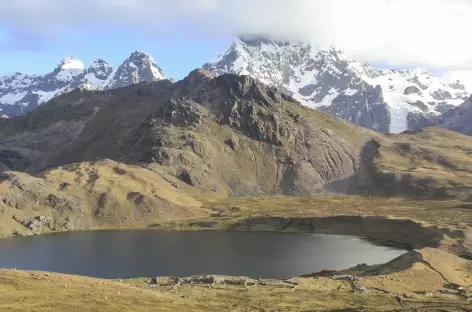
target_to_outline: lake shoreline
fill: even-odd
[[[387,262],[406,252],[406,250],[388,247],[380,247],[353,236],[305,233],[276,232],[222,231],[180,231],[132,230],[130,231],[98,231],[62,233],[53,236],[47,235],[21,238],[5,242],[0,242],[0,267],[28,270],[40,270],[110,279],[158,275],[172,275],[180,277],[196,274],[240,275],[255,278],[264,278],[285,279],[327,269],[332,270],[344,269],[364,263],[371,265]]]
[[[112,280],[46,272],[11,270],[0,269],[0,291],[4,296],[0,304],[0,311],[15,311],[16,304],[20,304],[21,311],[35,311],[42,308],[51,311],[65,311],[72,308],[80,311],[83,306],[101,311],[150,311],[156,306],[165,311],[219,311],[236,307],[241,311],[252,311],[256,307],[285,311],[298,311],[318,307],[320,311],[342,311],[346,309],[350,311],[404,311],[405,306],[418,311],[466,311],[472,300],[472,287],[471,270],[459,272],[458,268],[464,269],[465,260],[437,249],[425,248],[421,250],[410,251],[383,265],[361,266],[334,272],[321,272],[288,279],[257,279],[240,276],[212,275],[201,275],[179,278],[165,276]],[[24,298],[20,303],[15,303],[18,297]]]
[[[259,231],[350,235],[366,239],[384,246],[408,246],[410,250],[399,257],[382,265],[353,267],[336,273],[354,277],[340,280],[333,279],[330,272],[314,272],[298,279],[299,285],[293,288],[264,285],[247,286],[219,284],[206,284],[157,286],[152,282],[153,276],[130,280],[117,281],[39,272],[0,270],[0,291],[5,288],[8,297],[0,305],[9,304],[8,308],[14,307],[16,296],[22,296],[34,308],[40,301],[50,311],[63,311],[71,307],[55,305],[61,297],[66,303],[72,297],[71,305],[92,307],[102,311],[116,311],[124,308],[128,311],[147,311],[158,305],[164,310],[173,311],[177,310],[218,311],[240,307],[242,311],[252,311],[262,306],[275,310],[291,311],[308,310],[315,306],[324,307],[322,311],[337,311],[348,308],[374,311],[397,310],[416,308],[420,311],[458,311],[463,310],[470,304],[472,287],[471,235],[472,213],[459,202],[425,202],[343,196],[332,197],[292,198],[288,197],[233,199],[206,204],[206,208],[213,211],[208,217],[173,221],[159,221],[121,226],[107,226],[93,227],[93,231],[115,230],[218,231]],[[358,285],[365,285],[366,292],[358,291],[364,289]],[[92,284],[94,291],[89,290]]]
[[[472,228],[440,221],[441,225],[421,220],[425,217],[416,215],[415,207],[408,208],[408,214],[398,215],[393,214],[393,210],[383,213],[375,212],[366,207],[362,210],[342,211],[338,209],[328,210],[309,210],[298,212],[294,215],[286,210],[279,211],[272,202],[284,201],[291,198],[256,198],[230,200],[214,203],[206,209],[215,212],[206,217],[195,219],[186,219],[171,221],[154,221],[134,223],[119,225],[98,225],[77,229],[53,231],[44,226],[42,232],[35,232],[25,227],[19,232],[0,231],[0,239],[9,238],[18,236],[41,235],[52,233],[67,232],[122,230],[202,231],[243,231],[266,232],[284,232],[345,235],[356,236],[376,245],[411,250],[427,247],[443,249],[465,258],[472,259]],[[246,204],[257,203],[269,202],[270,211],[262,211],[258,209],[251,211],[246,211],[234,205],[242,202]],[[330,199],[349,202],[352,198],[346,197],[307,198],[314,203]],[[407,203],[414,206],[415,202],[400,201],[401,204]],[[389,203],[389,200],[382,200],[382,204]],[[302,198],[297,201],[308,200]]]

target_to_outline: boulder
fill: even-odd
[[[225,145],[226,143],[234,152],[238,151],[240,147],[239,140],[236,136],[233,136],[225,141]]]

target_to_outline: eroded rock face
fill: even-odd
[[[373,129],[382,132],[390,132],[390,114],[383,98],[383,92],[381,86],[377,85],[375,88],[370,86],[365,86],[365,90],[358,91],[354,94],[347,96],[342,94],[335,98],[330,106],[321,106],[319,109],[351,122],[367,128]]]
[[[190,105],[186,102],[180,99],[176,100],[172,99],[167,103],[162,106],[160,110],[156,113],[155,118],[161,118],[165,121],[175,126],[195,126],[200,124],[203,114],[199,111],[197,107]]]

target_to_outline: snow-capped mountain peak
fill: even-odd
[[[96,59],[81,75],[81,76],[77,78],[75,83],[71,85],[71,88],[74,89],[78,87],[84,87],[87,89],[103,89],[106,87],[110,80],[114,71],[111,65],[110,65],[105,61],[101,59]]]
[[[305,105],[323,110],[350,121],[379,131],[400,132],[409,129],[410,118],[414,118],[413,113],[438,115],[445,110],[461,103],[468,94],[460,83],[448,84],[423,67],[403,70],[385,69],[377,69],[366,63],[360,63],[347,53],[333,46],[325,48],[302,42],[281,41],[258,37],[238,37],[227,50],[211,62],[204,64],[203,68],[217,75],[230,73],[250,75],[264,83],[276,86]]]
[[[123,64],[119,66],[109,84],[109,88],[116,88],[123,87],[145,81],[152,81],[165,79],[162,69],[156,64],[154,60],[149,54],[137,51],[135,51],[125,60]]]
[[[137,70],[143,69],[146,70],[150,70],[153,79],[156,80],[165,79],[164,74],[162,70],[156,63],[150,54],[145,53],[137,51],[134,51],[127,60],[130,67]]]
[[[118,88],[145,81],[152,81],[164,79],[164,75],[162,71],[149,54],[135,51],[115,71],[112,66],[102,59],[97,59],[86,68],[83,62],[74,56],[70,56],[63,59],[52,72],[42,75],[28,75],[17,73],[0,76],[0,113],[11,116],[21,114],[25,112],[30,111],[40,104],[49,100],[57,95],[77,88],[81,88],[89,90],[101,90]]]
[[[62,69],[63,70],[84,70],[85,67],[82,61],[77,58],[73,55],[72,55],[62,59],[58,66],[58,68]]]
[[[112,66],[102,59],[95,59],[92,63],[87,69],[87,72],[93,72],[99,75],[106,75],[110,70],[111,69],[112,71]]]
[[[50,74],[45,75],[49,77],[49,81],[55,80],[58,83],[54,83],[47,89],[53,89],[62,88],[66,86],[64,85],[72,81],[83,72],[85,67],[82,61],[72,55],[64,58],[57,66],[55,70]]]

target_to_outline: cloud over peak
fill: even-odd
[[[422,66],[436,69],[457,70],[472,69],[472,44],[467,35],[472,26],[472,1],[468,0],[260,0],[115,0],[85,0],[79,1],[57,0],[17,0],[13,1],[0,1],[0,24],[6,27],[11,41],[19,41],[14,38],[20,34],[38,38],[60,35],[69,31],[102,31],[122,27],[156,35],[162,34],[208,38],[232,37],[241,34],[267,34],[282,39],[306,40],[321,46],[334,45],[345,50],[361,60],[384,63],[393,66]]]

